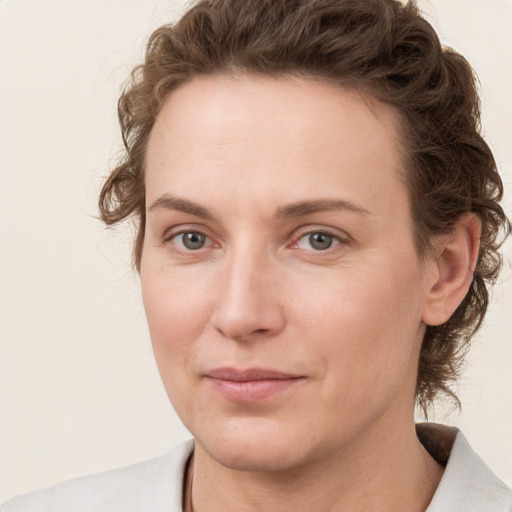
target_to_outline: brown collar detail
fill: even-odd
[[[416,426],[416,434],[421,443],[436,462],[445,467],[448,461],[454,441],[456,436],[457,430],[454,428],[435,423],[418,423]]]

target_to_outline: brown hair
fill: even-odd
[[[420,256],[428,251],[433,235],[449,232],[464,212],[475,212],[482,224],[479,257],[470,289],[460,306],[444,325],[427,327],[421,351],[416,393],[418,403],[425,410],[440,391],[456,397],[447,385],[456,377],[471,337],[482,323],[488,304],[488,285],[495,281],[501,266],[498,237],[507,220],[499,203],[503,190],[491,150],[480,135],[480,110],[475,75],[466,60],[453,50],[442,47],[434,30],[422,17],[413,1],[406,4],[392,0],[199,0],[177,23],[160,27],[150,36],[144,63],[135,69],[119,101],[119,116],[125,149],[122,159],[104,183],[99,202],[101,217],[108,226],[134,215],[139,224],[134,247],[134,265],[139,269],[144,237],[145,215],[144,163],[146,144],[156,118],[167,96],[180,85],[196,76],[215,73],[244,72],[271,76],[297,74],[363,91],[395,107],[401,117],[405,178],[410,192],[416,242]]]

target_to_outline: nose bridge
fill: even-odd
[[[284,318],[275,281],[272,278],[275,262],[264,248],[254,246],[249,240],[232,248],[226,256],[222,270],[218,299],[214,320],[216,329],[222,332],[225,336],[235,339],[246,339],[255,335],[274,334],[280,331],[284,325]]]

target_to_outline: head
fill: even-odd
[[[451,316],[441,324],[426,325],[419,353],[415,392],[417,402],[425,409],[440,392],[452,394],[448,386],[456,377],[471,338],[482,322],[488,305],[488,289],[499,273],[498,237],[507,220],[499,204],[502,194],[502,186],[491,151],[479,132],[480,115],[476,81],[473,70],[461,55],[441,45],[433,29],[421,16],[413,1],[405,4],[395,0],[246,0],[203,0],[198,2],[175,24],[161,27],[153,33],[148,43],[145,62],[135,69],[119,102],[119,113],[125,149],[122,159],[105,182],[100,198],[101,217],[109,226],[133,216],[138,226],[134,246],[134,264],[139,271],[146,235],[146,171],[148,143],[159,116],[170,97],[197,79],[250,76],[255,79],[305,80],[355,94],[370,105],[374,100],[392,118],[400,157],[400,176],[407,191],[414,247],[420,261],[425,261],[434,253],[438,237],[450,234],[461,219],[470,214],[480,223],[480,244],[472,281],[466,294]]]

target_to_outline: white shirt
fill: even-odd
[[[17,497],[7,502],[0,508],[1,512],[182,512],[183,481],[186,464],[193,450],[193,440],[180,445],[164,456],[150,460],[128,467],[74,479],[44,490]],[[426,512],[512,512],[512,491],[501,481],[497,478],[473,450],[461,432],[451,429],[455,438],[442,480]],[[435,443],[431,437],[430,444]],[[420,439],[423,435],[418,431]]]

